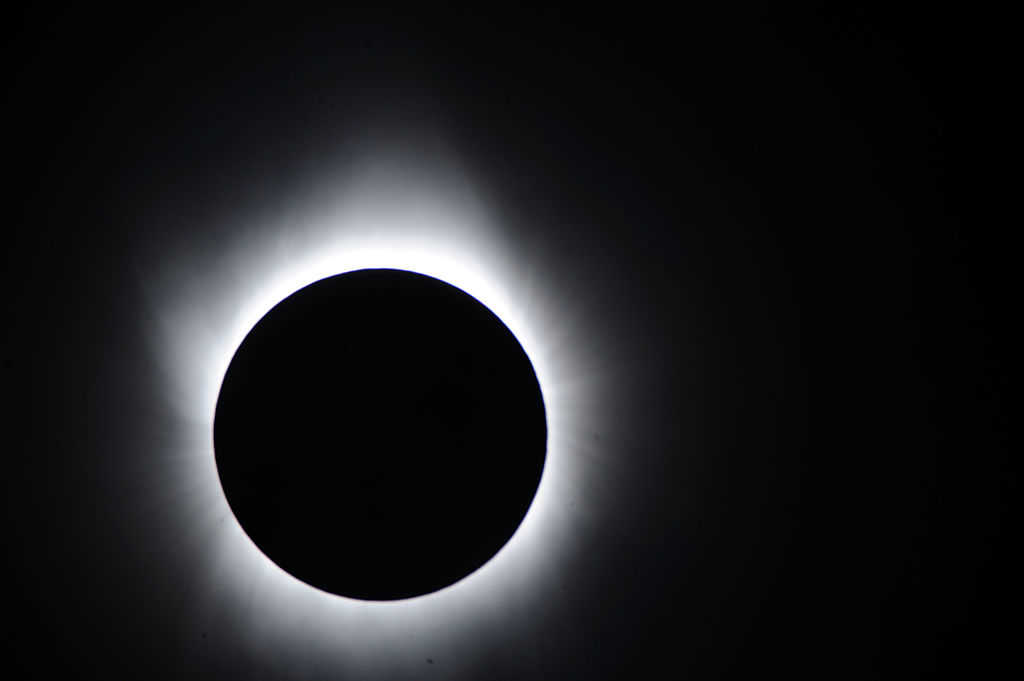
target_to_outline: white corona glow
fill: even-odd
[[[220,231],[232,237],[197,244],[147,273],[148,291],[156,317],[150,325],[168,399],[181,431],[171,435],[161,474],[175,496],[173,524],[196,572],[195,617],[206,620],[225,619],[243,634],[251,655],[272,649],[278,665],[338,665],[358,679],[361,670],[391,668],[395,674],[412,673],[426,656],[463,651],[468,634],[485,636],[555,597],[559,563],[571,549],[586,514],[583,432],[591,433],[600,417],[593,406],[600,387],[582,327],[543,270],[541,260],[512,239],[458,172],[410,172],[400,158],[393,164],[376,162],[329,183],[329,196],[298,210],[278,209]],[[248,332],[273,306],[302,287],[329,276],[366,268],[392,268],[422,273],[454,285],[483,303],[509,327],[531,360],[544,398],[548,430],[545,469],[534,500],[516,533],[497,554],[474,573],[439,591],[401,601],[360,601],[322,592],[292,577],[262,554],[237,523],[221,490],[212,447],[212,421],[221,382],[234,353]],[[457,672],[450,655],[446,673]]]

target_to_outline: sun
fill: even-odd
[[[184,247],[148,276],[157,363],[162,371],[167,404],[182,427],[169,445],[164,483],[183,500],[174,510],[181,535],[188,537],[190,563],[204,594],[196,618],[221,617],[251,633],[252,640],[355,671],[362,665],[399,664],[384,653],[400,644],[414,659],[418,650],[461,649],[469,631],[477,637],[500,626],[494,613],[513,614],[550,601],[559,571],[578,544],[577,528],[589,504],[601,503],[583,491],[580,480],[594,453],[580,451],[582,435],[603,417],[594,410],[605,388],[590,368],[601,363],[587,342],[595,329],[580,323],[539,256],[514,239],[463,175],[445,170],[387,172],[374,162],[369,170],[331,178],[312,196],[283,207],[250,211],[236,223],[211,230],[229,237]],[[235,520],[221,490],[214,460],[212,428],[219,389],[234,354],[249,331],[273,307],[300,288],[335,275],[366,269],[390,269],[421,273],[457,287],[487,307],[508,327],[532,362],[544,400],[547,422],[547,450],[543,473],[532,504],[515,533],[490,561],[459,582],[425,595],[394,601],[361,601],[321,591],[291,576],[263,555]]]

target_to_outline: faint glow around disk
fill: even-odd
[[[169,399],[188,431],[169,471],[183,497],[180,524],[204,529],[194,548],[198,567],[209,581],[207,606],[223,612],[247,632],[254,646],[293,643],[293,653],[344,658],[347,670],[357,674],[360,664],[379,664],[392,646],[459,646],[466,634],[500,626],[498,620],[544,597],[543,583],[574,541],[574,525],[585,502],[578,485],[578,433],[596,418],[584,408],[596,390],[586,379],[591,359],[578,339],[580,329],[566,328],[565,306],[530,254],[495,224],[467,184],[457,179],[371,173],[367,177],[351,179],[313,210],[284,210],[251,224],[230,225],[225,232],[237,241],[199,244],[166,267],[156,279],[159,319],[155,320]],[[454,285],[482,302],[508,326],[530,358],[541,386],[549,426],[545,470],[532,505],[515,535],[488,563],[459,582],[434,593],[402,601],[365,602],[324,593],[297,580],[266,558],[244,533],[230,511],[219,484],[212,447],[212,419],[222,379],[235,352],[247,333],[273,306],[302,287],[329,276],[366,268],[392,268],[422,273]]]

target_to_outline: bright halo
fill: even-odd
[[[573,547],[588,497],[582,491],[582,431],[593,431],[595,394],[600,389],[583,329],[541,266],[543,259],[507,237],[465,180],[453,172],[412,172],[377,162],[331,184],[332,198],[303,204],[315,209],[279,210],[221,231],[233,238],[212,240],[163,263],[147,280],[153,309],[159,310],[154,340],[172,410],[182,425],[164,472],[179,495],[177,524],[184,536],[183,550],[193,553],[203,593],[195,601],[199,620],[228,619],[231,626],[244,628],[253,652],[272,645],[282,665],[337,664],[353,673],[372,667],[413,668],[434,650],[461,651],[469,633],[481,637],[551,598],[561,561]],[[482,567],[456,583],[432,593],[400,601],[360,601],[322,592],[300,581],[274,564],[251,542],[231,513],[219,484],[212,446],[212,420],[221,383],[234,353],[251,328],[276,304],[304,286],[330,276],[365,268],[391,268],[421,273],[452,284],[480,301],[507,325],[531,359],[545,402],[548,432],[545,469],[532,504],[512,539]]]

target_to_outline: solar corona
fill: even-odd
[[[544,254],[510,238],[509,226],[467,178],[443,156],[430,161],[386,149],[374,149],[292,199],[254,206],[208,228],[224,238],[157,254],[146,284],[151,302],[154,368],[161,373],[166,412],[178,424],[161,446],[164,453],[148,474],[177,499],[160,512],[196,585],[190,620],[200,625],[221,621],[260,651],[288,651],[275,665],[292,668],[323,664],[356,676],[370,669],[404,673],[431,658],[461,659],[469,640],[498,640],[528,623],[557,597],[560,579],[582,555],[584,529],[612,499],[608,467],[592,436],[614,423],[608,403],[614,387],[593,339],[598,325],[581,310]]]

